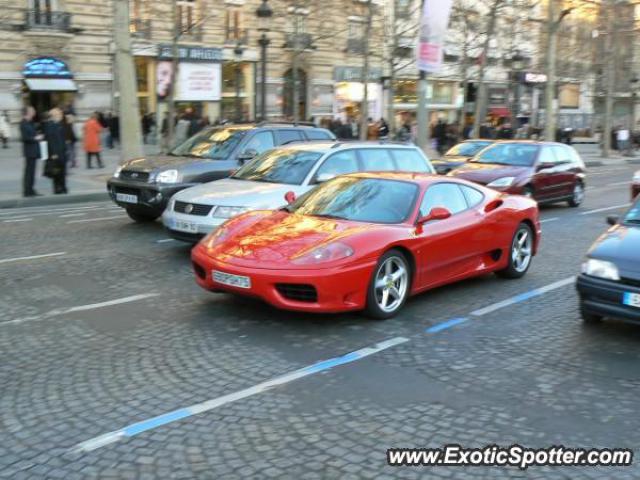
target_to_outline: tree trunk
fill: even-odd
[[[144,156],[143,155],[141,127],[139,106],[136,88],[137,83],[133,58],[131,51],[131,42],[129,28],[129,0],[114,0],[114,28],[116,51],[116,66],[118,74],[117,79],[119,98],[120,135],[121,143],[121,162]]]
[[[615,30],[613,18],[615,13],[614,11],[615,5],[609,0],[606,5],[607,27],[605,43],[605,111],[601,145],[602,145],[601,155],[605,158],[610,155],[611,145],[611,138],[613,115],[613,91],[615,87],[615,59],[614,40]]]
[[[368,135],[368,119],[369,115],[368,106],[368,102],[369,60],[369,38],[371,33],[373,9],[372,0],[367,0],[367,15],[366,19],[363,52],[363,63],[362,80],[364,88],[363,93],[363,99],[361,103],[360,114],[360,129],[359,136],[361,140],[366,140]]]
[[[472,135],[473,138],[479,138],[480,125],[484,119],[486,106],[487,94],[487,89],[484,81],[486,69],[486,63],[488,58],[490,43],[494,33],[498,10],[503,0],[494,0],[489,15],[486,36],[483,45],[482,56],[478,76],[478,83],[473,130]]]
[[[167,151],[170,151],[174,145],[176,119],[175,100],[175,91],[178,75],[179,62],[178,43],[180,35],[178,20],[178,12],[176,2],[173,2],[173,10],[172,14],[173,18],[172,49],[172,77],[167,98],[168,117],[167,136],[165,143]]]
[[[547,34],[546,69],[547,81],[545,87],[545,120],[544,139],[552,142],[555,138],[556,122],[555,105],[556,77],[557,32],[559,24],[556,18],[556,7],[554,1],[548,1]]]

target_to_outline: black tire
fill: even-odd
[[[581,301],[580,307],[580,311],[582,319],[585,324],[593,325],[602,322],[604,317],[600,315],[591,313],[586,310],[584,305]]]
[[[159,218],[161,214],[149,212],[142,212],[138,210],[130,209],[125,209],[129,217],[136,222],[141,223],[145,223],[152,222]]]
[[[375,319],[383,320],[393,317],[401,310],[410,294],[411,286],[412,272],[410,263],[402,252],[393,248],[381,256],[373,272],[367,291],[367,302],[365,311],[367,315]],[[383,300],[377,296],[376,279],[381,273],[381,269],[386,267],[388,262],[402,266],[406,273],[406,282],[403,289],[395,287],[400,296],[399,301],[389,310],[384,309],[378,304]]]
[[[573,191],[572,198],[568,200],[568,205],[573,208],[579,207],[582,203],[584,199],[584,186],[581,182],[577,182],[575,186]]]
[[[530,226],[526,223],[520,223],[514,233],[508,254],[508,258],[509,262],[507,267],[502,270],[497,271],[495,274],[503,278],[514,279],[520,278],[525,275],[529,268],[530,267],[533,255],[533,250],[534,234]],[[530,247],[531,251],[528,260],[524,266],[519,266],[518,262],[514,257],[514,249],[518,248],[516,244],[523,233],[527,234],[530,241]]]

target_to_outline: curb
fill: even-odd
[[[8,200],[0,200],[0,209],[21,208],[41,206],[46,206],[66,204],[105,201],[110,199],[109,195],[106,191],[91,193],[66,195],[48,196],[24,198],[20,198]]]

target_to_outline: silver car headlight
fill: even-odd
[[[214,210],[212,214],[213,217],[222,218],[231,218],[236,216],[252,209],[249,207],[243,207],[221,206],[217,206]]]
[[[511,186],[515,179],[515,177],[503,177],[495,180],[486,185],[488,186],[486,187],[507,187]]]
[[[611,262],[589,258],[582,265],[582,273],[590,276],[617,281],[620,280],[619,272],[617,266]]]
[[[113,175],[114,178],[119,178],[120,176],[120,174],[124,167],[122,166],[118,166]]]
[[[640,182],[640,171],[638,171],[634,174],[633,181],[636,182]]]
[[[178,170],[174,169],[166,170],[159,173],[156,177],[156,183],[164,183],[168,184],[179,183],[180,177]]]

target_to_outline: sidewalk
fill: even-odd
[[[0,149],[0,208],[10,208],[22,206],[31,206],[90,201],[108,200],[106,189],[106,181],[114,172],[118,164],[120,156],[120,149],[104,150],[101,155],[105,168],[101,169],[96,168],[94,159],[94,168],[90,170],[86,168],[86,159],[80,143],[76,145],[78,167],[68,169],[67,182],[68,194],[52,195],[52,180],[42,175],[43,162],[39,161],[36,169],[35,188],[42,197],[22,198],[22,183],[24,164],[21,142],[11,141],[8,149]],[[145,145],[145,151],[149,154],[156,153],[158,147],[154,145]]]

